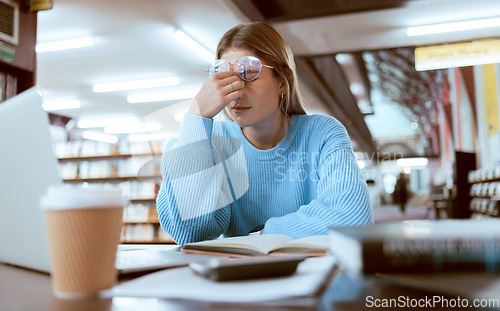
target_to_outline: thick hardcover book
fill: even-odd
[[[330,229],[331,245],[331,251],[339,261],[340,265],[351,271],[367,274],[380,273],[433,273],[467,271],[479,271],[492,273],[500,271],[500,219],[473,220],[469,219],[452,219],[448,220],[425,221],[419,220],[380,224],[361,227],[338,227]]]
[[[288,236],[277,234],[266,234],[264,235],[252,235],[246,236],[225,238],[185,244],[181,249],[183,252],[198,253],[206,253],[226,255],[235,257],[244,256],[259,256],[280,253],[299,253],[311,256],[318,256],[325,255],[330,245],[329,236],[325,235],[319,235],[307,237],[300,239],[294,239]]]

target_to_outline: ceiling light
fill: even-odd
[[[427,158],[401,158],[403,159],[398,159],[396,162],[397,166],[402,167],[423,167],[427,165],[429,163],[428,162]]]
[[[61,100],[59,101],[54,101],[44,102],[42,105],[43,109],[46,111],[63,110],[80,108],[82,103],[78,100]]]
[[[57,41],[37,44],[35,49],[37,53],[49,52],[54,51],[70,49],[85,47],[91,46],[95,43],[92,37],[83,37],[81,38],[71,39],[67,40]]]
[[[109,83],[95,84],[92,88],[93,91],[98,93],[103,92],[107,92],[129,90],[144,89],[148,88],[165,87],[177,85],[180,83],[179,77],[174,76],[170,77],[154,79],[140,80],[119,82]]]
[[[178,91],[166,92],[151,93],[143,94],[139,94],[129,95],[126,100],[130,103],[135,103],[152,102],[163,101],[176,100],[193,98],[199,91],[199,87],[195,89],[191,89]]]
[[[118,139],[116,136],[99,133],[90,131],[83,131],[82,136],[83,138],[92,140],[110,143],[117,143]]]
[[[104,128],[104,132],[108,134],[116,134],[129,133],[148,132],[159,131],[161,128],[161,124],[157,123],[142,123],[144,124],[128,125],[108,126]]]
[[[214,61],[215,59],[215,54],[210,51],[182,31],[180,30],[176,30],[174,34],[174,38],[178,40],[208,62],[210,63]]]
[[[356,95],[360,95],[364,93],[364,88],[362,84],[360,83],[353,83],[351,84],[350,85],[350,89],[352,93],[352,94]]]
[[[85,119],[79,120],[76,125],[80,128],[92,128],[109,126],[114,125],[121,125],[138,123],[138,118],[134,116],[130,117],[123,117],[107,118]]]
[[[422,26],[410,27],[407,30],[407,36],[415,36],[435,34],[442,33],[454,32],[478,29],[488,28],[495,27],[500,27],[500,17],[492,18],[485,19],[464,21],[438,24]]]
[[[340,54],[336,54],[335,57],[336,61],[340,64],[342,64],[344,65],[352,63],[352,56],[348,54],[344,53],[338,53]]]

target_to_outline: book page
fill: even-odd
[[[264,235],[253,235],[237,237],[233,237],[214,240],[191,243],[184,245],[184,249],[206,250],[215,251],[222,251],[231,253],[232,249],[249,250],[260,253],[265,255],[271,250],[292,240],[292,238],[284,235],[276,234],[266,234]],[[246,252],[237,252],[243,254]]]
[[[325,252],[329,249],[330,245],[330,237],[327,235],[314,235],[316,236],[311,236],[299,239],[295,239],[288,242],[284,244],[276,246],[272,251],[279,251],[312,252]]]

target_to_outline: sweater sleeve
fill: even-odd
[[[307,204],[300,206],[297,211],[283,216],[270,218],[265,224],[263,234],[284,234],[295,238],[299,238],[311,235],[317,235],[328,234],[328,227],[339,226],[364,225],[373,223],[373,213],[370,202],[367,184],[361,175],[346,132],[342,125],[337,121],[335,134],[324,143],[324,149],[319,158],[318,165],[317,197]]]
[[[244,184],[246,175],[241,171],[244,161],[240,144],[233,137],[212,137],[213,120],[186,113],[180,132],[179,138],[171,140],[166,144],[162,158],[162,174],[163,180],[157,198],[157,210],[161,226],[165,230],[171,235],[175,242],[181,245],[190,242],[216,238],[226,231],[231,217],[231,204],[246,191]],[[234,180],[228,181],[232,176]]]

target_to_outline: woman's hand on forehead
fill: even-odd
[[[188,111],[201,117],[212,118],[216,115],[230,103],[235,100],[240,98],[244,93],[244,89],[245,83],[236,72],[232,70],[216,73],[208,77],[201,89],[193,101]]]

